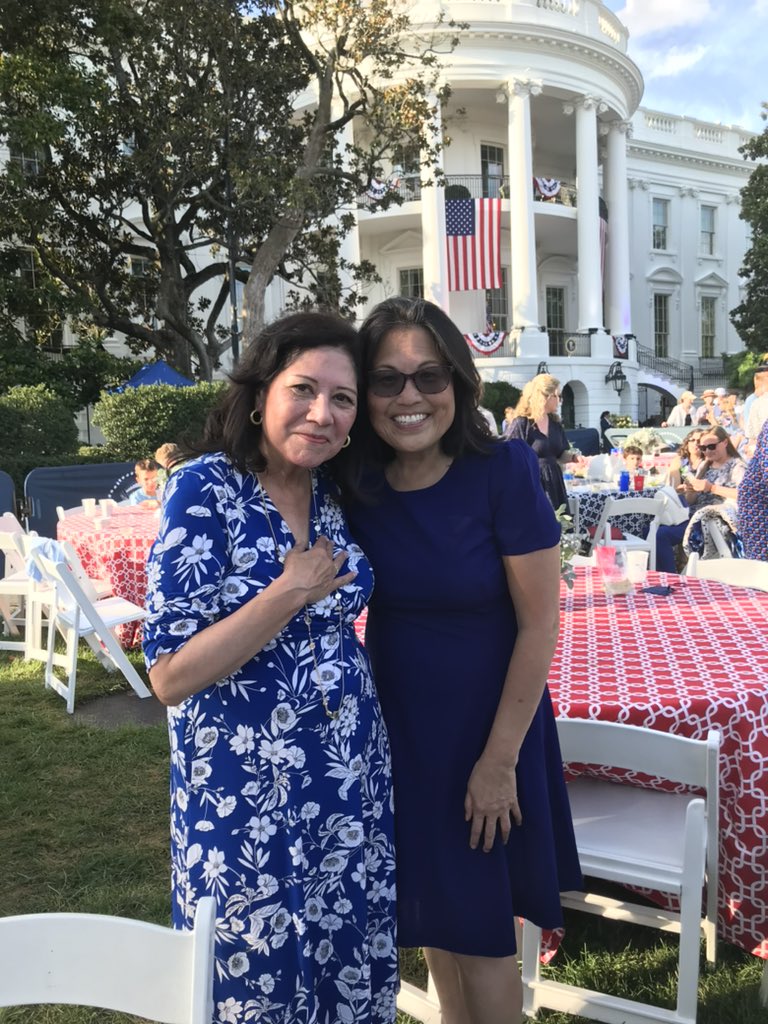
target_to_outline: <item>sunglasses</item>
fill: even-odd
[[[446,390],[451,381],[453,367],[443,364],[436,365],[422,368],[411,374],[406,374],[393,369],[386,369],[371,371],[368,376],[367,386],[369,391],[377,397],[393,397],[401,394],[407,382],[411,380],[419,393],[431,395],[441,393]]]
[[[720,440],[714,443],[704,444],[698,444],[698,450],[701,452],[710,452],[715,450],[722,441]]]

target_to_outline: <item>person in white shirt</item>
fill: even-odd
[[[692,423],[692,406],[696,396],[690,391],[683,391],[678,400],[678,404],[674,407],[666,421],[662,422],[661,426],[679,427],[690,426]]]

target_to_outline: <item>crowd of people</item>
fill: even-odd
[[[423,947],[446,1022],[505,1024],[522,1003],[514,923],[521,916],[550,930],[562,924],[559,892],[582,885],[547,678],[559,631],[560,528],[554,511],[568,500],[561,467],[585,459],[570,448],[559,414],[560,384],[551,374],[536,374],[504,416],[500,431],[481,401],[481,383],[463,335],[442,309],[421,299],[393,298],[378,304],[358,332],[347,322],[325,313],[295,313],[268,326],[242,357],[199,442],[157,453],[155,464],[137,466],[137,481],[146,495],[162,477],[162,523],[149,560],[145,654],[152,687],[169,711],[171,746],[171,856],[174,923],[188,929],[203,894],[217,900],[214,1020],[338,1020],[393,1024],[398,980],[398,945]],[[691,508],[744,496],[745,539],[759,535],[763,549],[768,441],[763,428],[748,467],[737,449],[735,433],[713,417],[739,414],[715,393],[701,424],[685,438],[669,477]],[[693,396],[684,395],[672,416],[685,422],[694,415]],[[356,638],[355,619],[368,606],[365,647]],[[639,468],[643,452],[625,449],[626,468]],[[665,536],[670,551],[683,534]]]

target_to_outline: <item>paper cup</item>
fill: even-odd
[[[648,561],[649,555],[647,551],[627,551],[626,555],[627,563],[627,573],[629,580],[633,583],[642,584],[646,580]]]
[[[111,511],[112,507],[112,500],[107,498],[108,499],[100,499],[98,505],[99,503],[99,513],[101,517],[108,517]]]
[[[82,508],[83,512],[86,516],[95,517],[97,513],[97,502],[95,498],[82,498]]]

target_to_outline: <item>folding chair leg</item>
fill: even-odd
[[[107,630],[103,633],[95,634],[101,642],[114,663],[140,698],[151,697],[151,692],[146,686],[126,656],[115,636]]]

